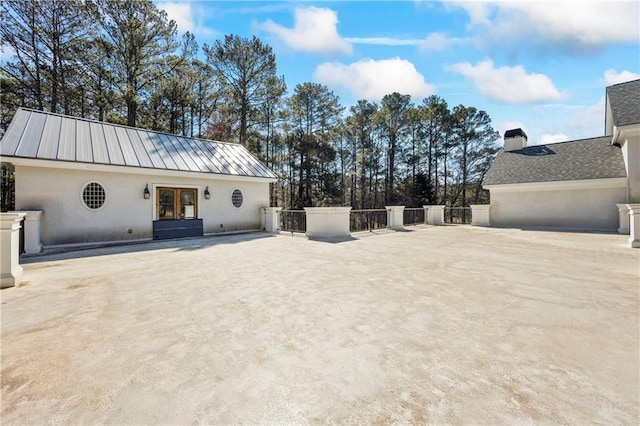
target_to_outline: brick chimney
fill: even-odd
[[[527,144],[527,136],[525,132],[520,128],[516,128],[518,129],[507,130],[504,135],[504,151],[513,151],[523,149]]]

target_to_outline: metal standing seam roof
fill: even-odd
[[[552,144],[531,146],[516,151],[500,151],[497,155],[493,164],[483,180],[483,185],[491,185],[578,180],[613,178],[627,178],[623,156],[620,148],[611,144],[611,136],[600,137]]]
[[[640,79],[618,84],[607,87],[606,91],[612,114],[613,122],[614,126],[622,126],[640,123]]]
[[[9,127],[0,142],[0,156],[5,157],[12,157],[97,164],[190,172],[196,172],[273,179],[278,177],[264,165],[243,146],[238,144],[185,137],[170,134],[33,110],[20,108],[16,113]]]

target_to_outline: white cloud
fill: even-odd
[[[566,126],[572,139],[577,139],[593,137],[604,135],[605,100],[603,95],[596,104],[584,108],[567,117],[565,121]]]
[[[506,131],[509,130],[520,128],[525,131],[525,133],[529,134],[526,126],[522,122],[518,121],[504,121],[495,124],[494,128],[500,133],[500,137],[503,138]]]
[[[555,143],[561,142],[570,140],[568,136],[562,133],[558,133],[550,134],[546,133],[542,135],[541,135],[538,142],[539,145]]]
[[[293,28],[287,28],[277,24],[270,20],[258,25],[259,28],[277,37],[290,47],[297,50],[323,54],[352,54],[352,45],[340,36],[336,27],[339,21],[336,12],[327,8],[319,8],[311,6],[306,8],[296,8],[294,16],[295,23]]]
[[[485,60],[474,66],[467,62],[455,64],[447,67],[451,71],[459,73],[470,79],[478,90],[487,97],[496,101],[512,104],[522,104],[563,99],[564,97],[555,87],[552,81],[545,74],[529,73],[521,66],[495,68],[491,60]]]
[[[344,39],[344,40],[350,43],[357,44],[377,45],[392,46],[413,46],[421,44],[424,41],[420,39],[401,39],[389,37],[348,37]]]
[[[421,40],[419,46],[421,50],[437,51],[441,51],[454,46],[458,46],[463,45],[469,43],[470,39],[451,37],[449,37],[441,33],[434,32],[429,34],[425,39]]]
[[[636,43],[640,37],[640,3],[633,1],[610,2],[606,1],[584,1],[579,3],[564,1],[549,2],[545,1],[464,2],[450,1],[448,6],[464,8],[470,18],[468,28],[478,36],[482,44],[496,45],[515,43],[536,44],[576,51],[589,50],[617,42]]]
[[[190,3],[182,3],[168,2],[166,3],[158,3],[157,7],[160,10],[164,10],[167,14],[168,18],[176,22],[179,32],[183,33],[187,31],[194,32],[195,26]]]
[[[607,69],[604,74],[604,83],[608,86],[616,84],[630,81],[640,79],[640,74],[628,71],[629,70],[624,70],[618,73],[613,69]]]
[[[356,99],[366,99],[372,101],[380,101],[385,95],[395,92],[403,94],[408,94],[415,98],[422,98],[435,93],[435,87],[425,81],[424,76],[418,72],[412,62],[399,58],[378,60],[366,59],[346,65],[338,62],[329,62],[321,64],[316,68],[314,75],[315,80],[329,86],[340,86],[346,88]]]

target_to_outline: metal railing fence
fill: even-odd
[[[445,223],[454,224],[471,224],[471,216],[472,212],[470,207],[445,207],[444,211],[444,215]]]
[[[403,214],[403,224],[406,225],[425,224],[425,208],[405,208]]]
[[[364,231],[367,230],[372,231],[376,229],[383,229],[387,227],[387,209],[369,209],[365,210],[350,210],[350,232]]]
[[[297,232],[306,233],[306,212],[303,210],[283,210],[279,212],[280,230],[288,232]]]

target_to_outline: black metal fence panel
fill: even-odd
[[[425,208],[405,208],[403,214],[403,224],[406,225],[425,224]]]
[[[0,211],[5,212],[15,210],[15,175],[13,169],[4,164],[1,166],[0,189]]]
[[[387,228],[387,213],[386,209],[371,209],[367,210],[350,210],[350,232],[364,231],[367,230],[372,231],[376,229],[382,229]]]
[[[306,212],[303,210],[283,210],[279,212],[280,218],[280,230],[288,232],[297,232],[306,233]]]
[[[470,207],[446,207],[444,210],[444,215],[445,223],[454,224],[471,224],[472,218],[471,216],[472,212]]]

